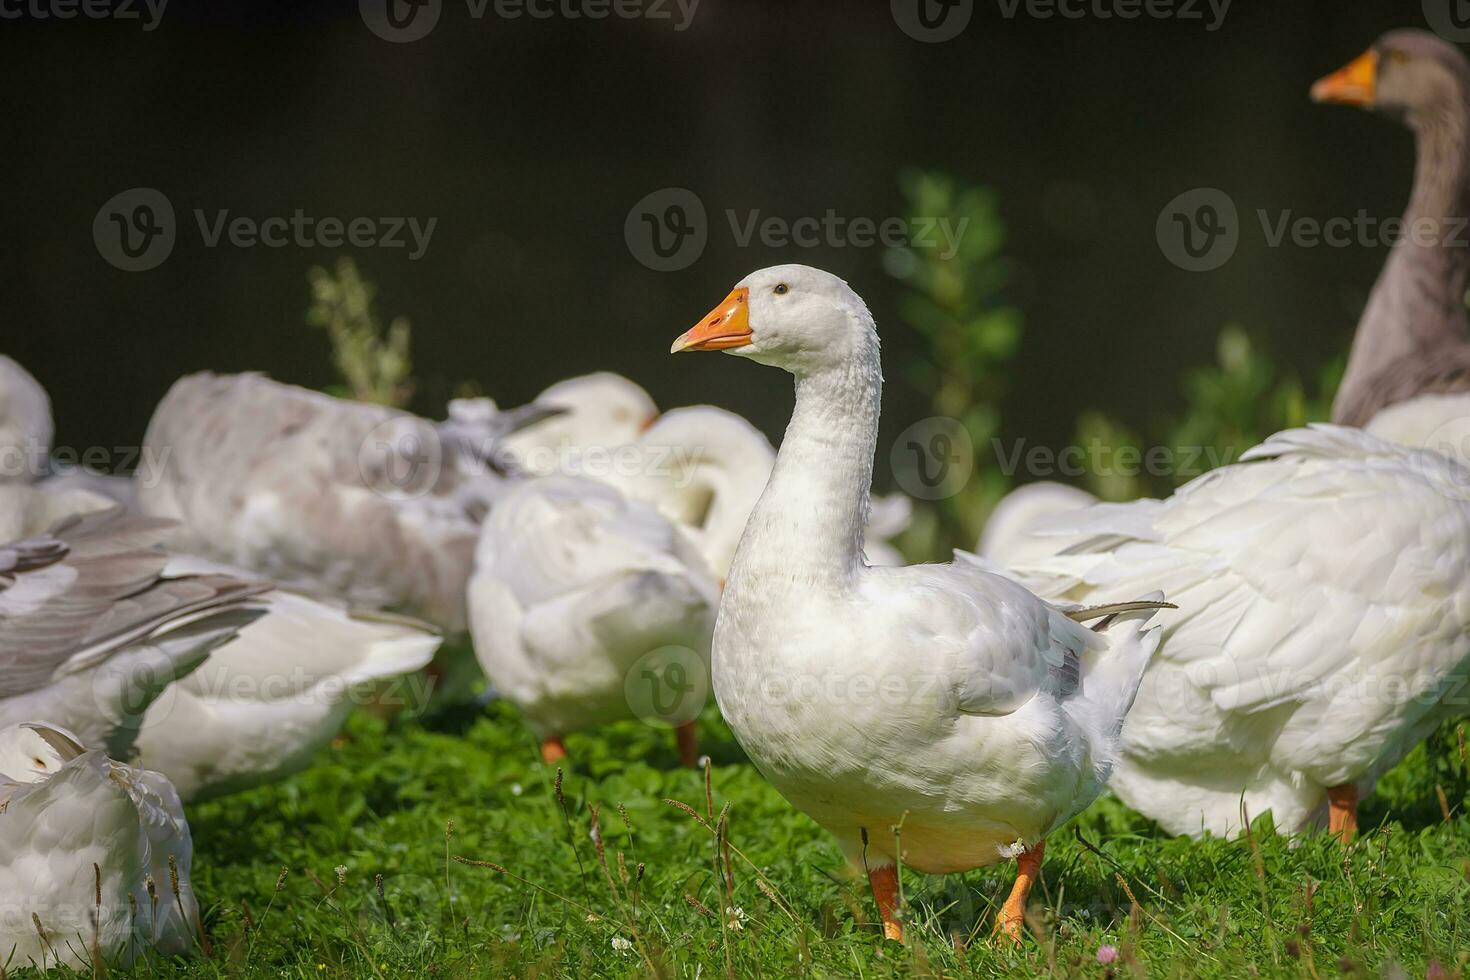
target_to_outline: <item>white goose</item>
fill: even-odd
[[[602,480],[557,475],[529,481],[499,503],[486,522],[469,595],[476,652],[496,691],[518,706],[541,741],[545,761],[565,758],[565,734],[636,715],[677,726],[682,762],[693,766],[697,753],[692,720],[702,702],[719,587],[760,486],[772,458],[769,442],[744,420],[718,408],[698,407],[670,411],[623,454]],[[635,667],[663,670],[672,664],[645,659],[670,648],[680,651],[677,668],[699,692],[661,712],[629,692],[642,689],[643,679],[630,676]]]
[[[78,734],[83,744],[124,759],[130,751],[144,712],[158,695],[262,614],[251,602],[270,586],[222,574],[165,576],[166,556],[157,546],[171,528],[170,522],[109,511],[58,518],[58,500],[27,486],[0,487],[0,513],[23,518],[4,529],[21,533],[0,535],[9,544],[0,544],[0,726],[43,717]]]
[[[192,843],[180,800],[165,776],[113,762],[102,751],[88,751],[76,735],[52,725],[28,723],[0,728],[0,894],[5,896],[4,914],[0,914],[0,962],[5,969],[66,967],[90,972],[98,960],[127,964],[143,953],[180,954],[190,949],[199,926],[199,909],[191,881]]]
[[[289,588],[341,598],[359,607],[396,609],[428,620],[453,633],[466,629],[465,593],[481,517],[505,482],[495,471],[499,441],[507,432],[555,413],[538,405],[501,413],[487,400],[451,406],[451,420],[435,424],[385,407],[341,400],[253,375],[197,374],[178,381],[157,408],[145,438],[144,459],[152,464],[136,480],[140,508],[146,513],[179,520],[184,528],[171,547],[260,573]]]
[[[1161,616],[1165,639],[1130,712],[1112,786],[1125,801],[1176,834],[1231,834],[1268,809],[1281,831],[1297,831],[1316,819],[1326,802],[1330,829],[1348,839],[1356,830],[1356,800],[1463,701],[1470,659],[1470,469],[1443,453],[1400,446],[1351,427],[1316,426],[1280,433],[1246,454],[1248,462],[1225,467],[1191,482],[1166,500],[1090,507],[1057,519],[1055,544],[1063,553],[1014,569],[1023,580],[1049,594],[1084,602],[1105,602],[1142,582],[1161,584],[1180,607]]]
[[[1470,435],[1470,347],[1464,303],[1470,250],[1447,236],[1464,232],[1470,171],[1470,69],[1457,48],[1421,30],[1386,33],[1359,59],[1313,86],[1313,98],[1386,110],[1405,120],[1418,137],[1418,166],[1404,225],[1434,229],[1430,242],[1409,235],[1392,250],[1358,326],[1347,375],[1334,405],[1334,420],[1367,425],[1368,433],[1327,427],[1279,434],[1247,454],[1258,462],[1223,469],[1194,481],[1167,500],[1103,505],[1052,521],[1052,537],[1016,537],[990,553],[1045,593],[1098,602],[1144,581],[1167,588],[1181,609],[1164,617],[1165,642],[1146,678],[1124,732],[1124,754],[1112,781],[1120,797],[1174,834],[1232,834],[1269,809],[1277,828],[1292,833],[1316,821],[1325,807],[1329,829],[1346,840],[1356,831],[1357,800],[1462,701],[1466,677],[1470,596],[1463,570],[1470,548],[1465,436]],[[1459,460],[1401,449],[1373,436],[1413,446],[1432,446]]]
[[[863,301],[839,278],[804,266],[779,266],[747,276],[718,308],[674,343],[673,350],[723,350],[789,371],[796,377],[796,404],[769,485],[750,517],[722,598],[713,647],[713,680],[719,708],[755,764],[789,800],[834,834],[851,864],[867,871],[888,937],[902,938],[895,860],[928,873],[955,872],[1018,857],[1020,871],[997,927],[1018,938],[1029,889],[1039,870],[1046,835],[1092,801],[1106,782],[1119,729],[1156,642],[1133,609],[1107,632],[1094,632],[1010,581],[965,562],[897,568],[866,566],[861,552],[878,423],[882,384],[877,331]]]
[[[540,393],[531,404],[561,409],[563,414],[527,425],[503,440],[499,447],[525,470],[540,476],[566,471],[587,448],[610,450],[632,443],[659,418],[659,411],[651,396],[638,384],[613,372],[598,372],[557,382]]]

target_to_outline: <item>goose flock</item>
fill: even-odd
[[[514,706],[548,764],[575,764],[567,739],[634,716],[669,728],[683,764],[699,764],[695,723],[705,701],[653,709],[633,693],[652,666],[708,677],[718,710],[756,769],[827,832],[869,882],[887,939],[905,939],[899,867],[940,875],[1015,860],[1015,884],[994,922],[998,936],[1019,942],[1049,835],[1108,789],[1173,835],[1235,835],[1267,811],[1281,833],[1325,828],[1350,847],[1361,797],[1470,696],[1470,396],[1469,248],[1444,236],[1407,236],[1393,248],[1360,321],[1331,423],[1282,432],[1164,499],[1108,504],[1056,483],[1023,486],[995,508],[978,548],[943,564],[905,565],[891,541],[909,523],[908,499],[871,495],[883,386],[878,328],[863,299],[842,279],[802,264],[756,270],[672,345],[672,352],[718,351],[792,375],[795,406],[778,450],[744,418],[712,405],[662,410],[639,384],[608,372],[560,381],[514,411],[483,398],[452,402],[443,422],[319,394],[254,374],[185,376],[161,398],[141,445],[148,465],[126,479],[55,466],[50,398],[23,366],[0,354],[0,890],[24,913],[0,916],[0,966],[77,967],[185,951],[204,940],[185,805],[283,779],[304,768],[384,682],[433,671],[442,647],[469,647],[493,694]],[[1312,89],[1313,99],[1380,110],[1413,130],[1419,158],[1404,223],[1463,230],[1470,215],[1470,65],[1453,45],[1421,31],[1394,31]]]

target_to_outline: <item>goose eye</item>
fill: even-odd
[[[780,283],[774,289],[774,293],[777,295],[786,295],[789,291],[789,286],[784,283]]]
[[[1394,64],[1406,64],[1409,60],[1409,56],[1404,50],[1393,49],[1388,52],[1388,60]]]

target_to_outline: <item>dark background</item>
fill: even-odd
[[[736,247],[722,217],[725,207],[781,215],[903,216],[898,174],[916,165],[996,188],[1018,271],[1007,296],[1028,319],[1003,423],[1007,434],[1059,445],[1069,439],[1078,410],[1098,406],[1134,423],[1178,405],[1180,371],[1212,360],[1220,326],[1239,321],[1279,360],[1307,374],[1345,348],[1384,249],[1268,247],[1253,216],[1256,207],[1314,216],[1397,215],[1407,195],[1413,148],[1407,131],[1364,112],[1309,103],[1310,81],[1355,56],[1384,28],[1424,24],[1420,4],[1235,2],[1216,33],[1199,21],[1004,19],[995,0],[979,0],[968,31],[948,44],[919,44],[898,30],[885,0],[703,0],[689,30],[678,34],[670,21],[472,20],[462,0],[448,0],[437,28],[423,41],[391,45],[368,32],[354,2],[305,4],[173,0],[153,33],[136,21],[0,21],[0,79],[7,107],[0,348],[28,366],[52,391],[61,445],[133,445],[166,386],[185,371],[262,369],[280,379],[317,387],[333,382],[325,335],[304,325],[307,268],[349,253],[380,288],[380,311],[412,318],[418,410],[438,414],[453,383],[472,378],[504,404],[521,403],[558,378],[606,367],[639,379],[665,407],[707,400],[745,413],[776,438],[789,412],[789,383],[758,366],[707,355],[670,358],[667,345],[749,271],[775,262],[804,261],[847,277],[878,314],[890,379],[884,423],[894,432],[926,413],[926,396],[905,386],[897,366],[916,341],[894,312],[902,287],[883,271],[881,250]],[[191,209],[251,215],[439,217],[427,255],[412,263],[404,250],[203,247]],[[1194,186],[1217,186],[1232,194],[1246,223],[1239,252],[1220,271],[1195,275],[1169,265],[1154,242],[1154,222],[1165,201]],[[628,208],[649,192],[674,184],[696,190],[712,213],[711,243],[697,264],[679,273],[653,273],[634,260],[622,238]],[[105,200],[135,185],[161,189],[180,215],[174,254],[154,271],[127,274],[105,263],[92,242],[92,219]]]

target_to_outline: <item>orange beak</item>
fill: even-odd
[[[741,287],[732,291],[720,305],[713,310],[696,325],[676,339],[671,347],[671,354],[689,350],[722,350],[749,345],[752,341],[752,332],[749,322],[749,288]]]
[[[1375,104],[1378,55],[1374,50],[1369,50],[1339,70],[1316,81],[1311,89],[1311,97],[1314,102],[1328,102],[1360,106],[1371,106]]]

